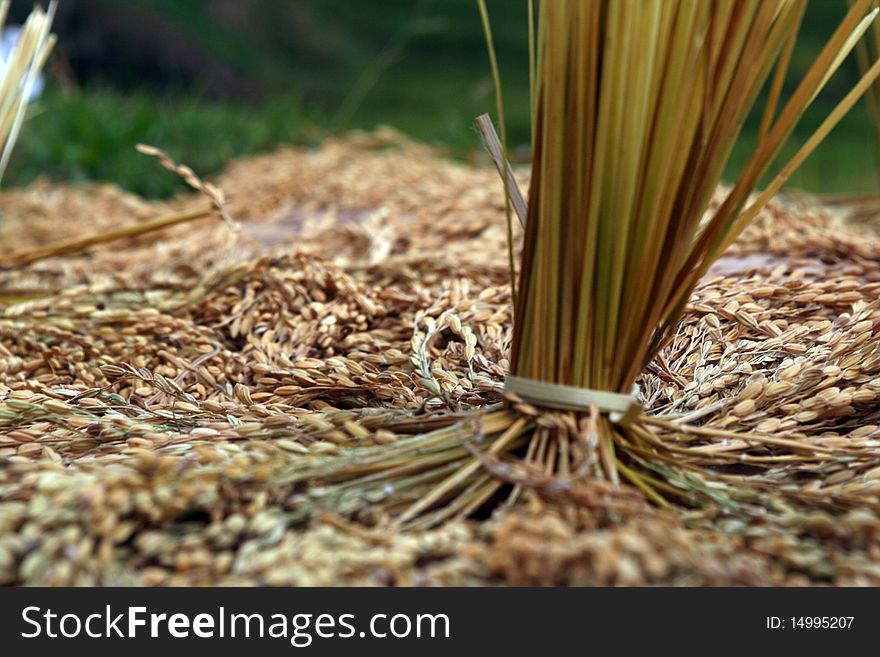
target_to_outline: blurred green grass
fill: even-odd
[[[53,180],[106,180],[148,197],[166,197],[185,188],[175,177],[158,170],[153,162],[133,151],[138,141],[157,145],[204,176],[218,171],[232,158],[269,150],[277,144],[314,144],[327,135],[389,124],[419,140],[446,146],[455,154],[481,148],[472,120],[480,113],[494,110],[494,100],[482,32],[474,0],[384,0],[380,4],[357,0],[299,0],[295,3],[252,0],[263,9],[249,16],[249,22],[233,29],[215,23],[208,0],[140,0],[191,31],[192,38],[236,70],[259,82],[267,100],[252,102],[210,100],[196,89],[172,92],[146,88],[125,94],[95,80],[77,92],[50,85],[25,128],[4,185],[26,184],[43,175]],[[790,181],[789,186],[822,193],[865,192],[877,189],[876,156],[868,114],[860,104]],[[529,127],[525,2],[489,0],[499,57],[501,61],[511,143],[527,145]],[[847,5],[841,0],[811,3],[800,43],[793,59],[790,79],[802,76]],[[793,135],[788,154],[803,142],[858,76],[853,62],[849,62],[824,92]],[[748,121],[727,173],[729,177],[746,161],[755,137],[756,119]]]
[[[42,176],[51,180],[78,182],[88,180],[110,181],[146,197],[164,198],[187,188],[173,175],[159,169],[153,160],[135,152],[134,145],[144,143],[160,146],[201,174],[218,172],[233,158],[270,149],[277,144],[302,142],[307,125],[296,97],[277,97],[256,109],[242,105],[222,104],[197,98],[179,97],[160,98],[147,92],[124,95],[104,87],[81,93],[51,88],[37,104],[14,153],[4,184],[10,186],[27,184]]]

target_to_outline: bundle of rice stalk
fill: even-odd
[[[0,181],[1,181],[23,122],[29,99],[42,69],[55,42],[55,36],[49,33],[56,6],[54,1],[47,11],[36,7],[29,16],[20,33],[18,40],[7,61],[0,60]],[[9,6],[9,0],[0,0],[0,30],[3,29]]]
[[[581,481],[634,485],[657,504],[705,499],[734,503],[738,494],[687,458],[688,447],[660,440],[652,419],[639,411],[636,379],[672,334],[699,279],[878,76],[880,61],[874,65],[760,195],[751,194],[773,163],[801,116],[876,17],[870,0],[856,1],[786,103],[777,111],[789,56],[805,9],[805,0],[555,0],[539,4],[533,43],[533,158],[524,241],[515,301],[512,356],[506,407],[462,417],[432,419],[442,428],[389,445],[351,451],[345,456],[303,463],[285,479],[313,483],[312,502],[348,514],[369,509],[392,515],[402,526],[424,526],[471,514],[508,488],[514,497],[529,489],[559,490]],[[770,88],[756,147],[720,207],[708,209],[742,125],[766,83]],[[483,0],[479,0],[491,49],[491,33]]]

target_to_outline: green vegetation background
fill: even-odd
[[[124,93],[97,78],[74,90],[51,83],[26,127],[4,184],[26,184],[43,175],[55,180],[108,180],[146,196],[165,197],[183,189],[179,181],[156,170],[155,164],[134,151],[135,142],[154,143],[203,174],[219,171],[230,158],[271,149],[277,144],[311,144],[330,134],[388,123],[415,138],[447,146],[453,154],[464,154],[479,148],[479,139],[472,126],[475,115],[493,109],[492,86],[475,0],[252,0],[248,20],[234,27],[215,20],[211,0],[137,0],[138,5],[159,13],[185,32],[190,40],[233,71],[256,83],[263,92],[260,100],[236,101],[207,98],[196,83],[186,89],[146,87]],[[876,189],[874,141],[867,113],[860,104],[789,184],[815,192],[864,192]],[[513,144],[528,143],[528,93],[525,0],[490,0]],[[792,80],[805,71],[846,8],[846,0],[812,0],[792,67]],[[792,148],[801,143],[858,76],[852,60],[819,99],[794,136]],[[731,163],[731,172],[745,161],[756,126],[748,124]]]

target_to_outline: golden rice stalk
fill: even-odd
[[[57,3],[52,1],[47,12],[38,7],[32,11],[23,28],[19,40],[6,65],[0,72],[0,181],[1,181],[23,122],[31,88],[45,63],[55,43],[55,37],[49,32]],[[0,0],[0,30],[2,30],[9,7],[9,0]]]
[[[539,3],[534,48],[534,121],[532,174],[515,312],[510,374],[533,381],[629,395],[639,374],[671,336],[699,279],[880,74],[880,62],[873,63],[860,81],[762,193],[751,199],[755,186],[772,165],[803,113],[877,17],[871,0],[856,1],[788,100],[777,109],[788,60],[805,9],[805,0],[555,0]],[[688,447],[665,445],[648,417],[625,425],[597,408],[556,412],[513,398],[506,409],[450,420],[450,427],[367,453],[354,452],[294,478],[335,482],[322,497],[348,512],[366,500],[397,517],[400,523],[430,524],[474,512],[508,483],[516,493],[533,486],[566,486],[579,477],[629,481],[660,505],[671,499],[731,501],[738,494],[688,462]],[[709,212],[710,202],[747,116],[767,83],[771,86],[756,148],[722,204]],[[490,36],[484,0],[478,0]]]
[[[850,194],[822,198],[826,204],[839,208],[847,219],[854,222],[875,223],[880,219],[880,196],[876,193],[854,195]],[[856,50],[858,64],[862,74],[867,73],[873,61],[880,57],[880,21],[875,21],[859,43]],[[876,79],[865,94],[865,100],[872,128],[876,163],[880,165],[880,81]],[[874,7],[880,6],[880,2],[874,0]],[[880,166],[876,170],[880,182]]]
[[[858,62],[863,74],[868,71],[873,61],[880,57],[880,22],[874,22],[864,38],[860,41],[857,51]],[[880,81],[875,81],[870,87],[865,95],[866,102],[872,123],[877,157],[880,158]],[[875,0],[874,5],[880,4]]]
[[[29,248],[0,255],[0,271],[24,266],[50,258],[78,254],[95,246],[133,237],[137,237],[162,230],[208,216],[214,211],[208,207],[169,214],[138,224],[113,229],[99,233],[71,239],[64,239],[47,245]]]
[[[167,153],[153,146],[138,144],[136,148],[139,152],[156,158],[162,167],[181,176],[188,185],[208,197],[211,202],[211,209],[198,209],[174,213],[137,224],[72,239],[65,239],[52,243],[33,248],[27,248],[0,256],[0,271],[25,266],[49,258],[79,254],[92,247],[124,239],[141,236],[200,219],[213,213],[223,220],[231,230],[234,237],[239,227],[227,211],[224,191],[213,184],[204,181],[188,166],[176,163]]]

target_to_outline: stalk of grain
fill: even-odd
[[[864,39],[860,41],[857,52],[859,66],[863,73],[868,71],[872,62],[880,56],[880,22],[875,22],[868,31]],[[876,154],[880,158],[880,81],[875,81],[866,93],[865,98],[871,120],[874,135]]]
[[[875,223],[880,217],[880,197],[875,193],[868,194],[847,194],[826,198],[825,202],[829,205],[840,208],[849,221],[858,222]],[[880,23],[874,22],[856,49],[858,65],[863,75],[869,70],[871,65],[880,55]],[[880,157],[880,81],[875,81],[864,95],[873,135],[875,160]],[[854,0],[848,0],[851,7]],[[880,181],[880,167],[877,172]],[[880,4],[875,0],[874,7]]]
[[[696,283],[880,74],[877,61],[759,196],[751,197],[757,182],[767,173],[801,116],[877,16],[870,0],[856,1],[789,99],[778,109],[787,64],[805,7],[805,0],[742,0],[710,3],[697,0],[558,0],[540,4],[532,65],[534,84],[533,166],[515,313],[510,382],[519,380],[550,393],[538,400],[512,394],[506,409],[451,419],[448,427],[389,446],[356,452],[297,471],[291,479],[336,482],[321,491],[324,502],[349,511],[362,503],[377,504],[403,524],[428,525],[476,511],[508,483],[516,494],[527,488],[559,489],[582,477],[629,482],[658,504],[701,496],[729,502],[738,494],[689,462],[686,448],[670,447],[655,434],[656,421],[615,415],[600,400],[590,404],[558,404],[552,395],[589,390],[588,398],[629,396],[638,376],[674,333]],[[768,79],[771,85],[756,148],[722,203],[710,211],[710,202],[744,121]],[[491,47],[491,32],[484,1],[478,0]],[[502,174],[506,192],[510,181],[505,156]]]
[[[0,181],[1,181],[23,122],[31,88],[44,65],[54,45],[55,37],[49,32],[55,11],[56,3],[52,1],[47,12],[38,7],[33,10],[23,27],[16,46],[2,70],[0,80]],[[9,0],[0,0],[0,30],[2,30],[9,7]]]

